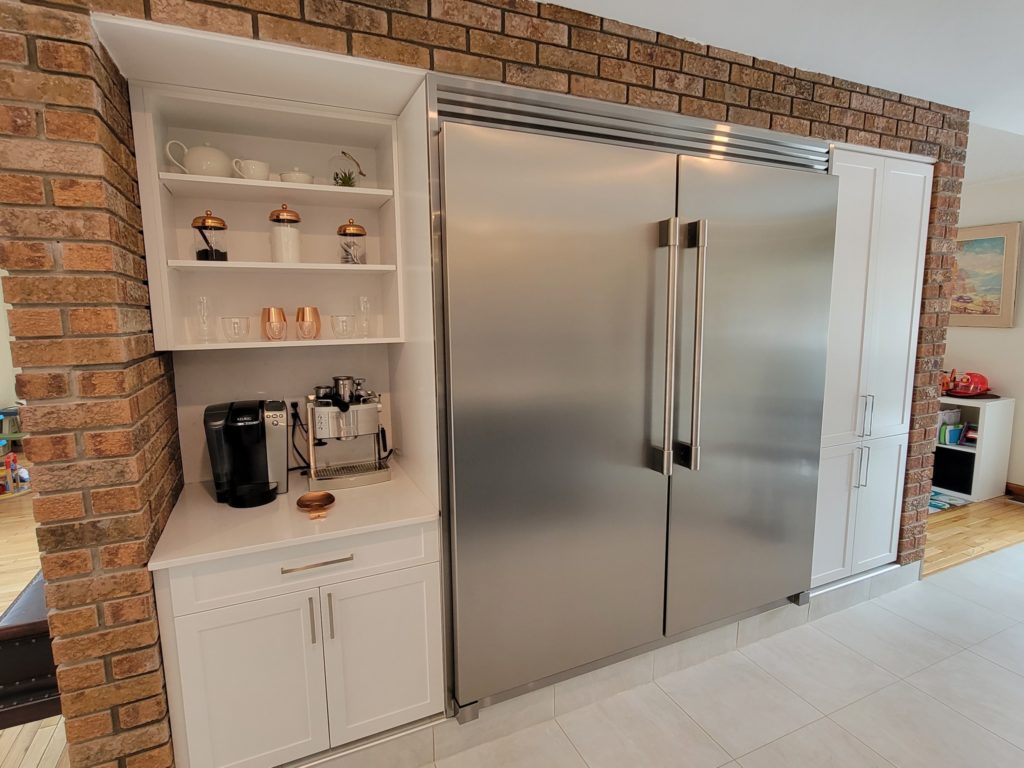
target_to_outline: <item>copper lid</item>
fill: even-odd
[[[338,228],[337,233],[339,236],[352,237],[362,237],[367,235],[366,229],[361,225],[356,223],[351,217],[347,223],[342,225]]]
[[[206,210],[204,215],[200,216],[194,218],[191,225],[193,228],[207,230],[223,230],[227,229],[227,225],[223,219],[213,215],[211,210]]]
[[[270,221],[280,223],[297,223],[301,222],[301,217],[297,211],[289,209],[287,205],[283,203],[280,209],[273,210],[268,217]]]

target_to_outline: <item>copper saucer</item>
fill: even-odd
[[[297,507],[301,510],[307,512],[316,512],[328,509],[335,503],[335,498],[332,493],[325,491],[314,491],[303,494],[297,501]]]

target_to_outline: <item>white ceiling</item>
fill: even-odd
[[[570,7],[717,46],[971,110],[973,122],[1024,134],[1024,46],[1020,45],[1024,21],[1024,4],[1018,0],[825,0],[730,0],[557,0]]]

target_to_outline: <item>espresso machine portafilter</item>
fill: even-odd
[[[380,421],[382,409],[379,395],[365,388],[365,379],[348,376],[335,376],[333,386],[317,386],[307,400],[308,445],[310,464],[310,490],[325,490],[354,487],[387,481],[391,475],[388,463],[391,453],[388,449],[386,435]],[[331,457],[332,441],[365,443],[365,449],[346,450],[344,458]]]

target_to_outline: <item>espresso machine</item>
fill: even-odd
[[[379,395],[365,388],[365,379],[348,376],[335,376],[333,385],[316,387],[313,394],[307,396],[307,424],[310,490],[327,490],[348,488],[384,482],[390,479],[391,473],[388,463],[392,452],[388,449],[386,433],[380,421],[382,409]]]

